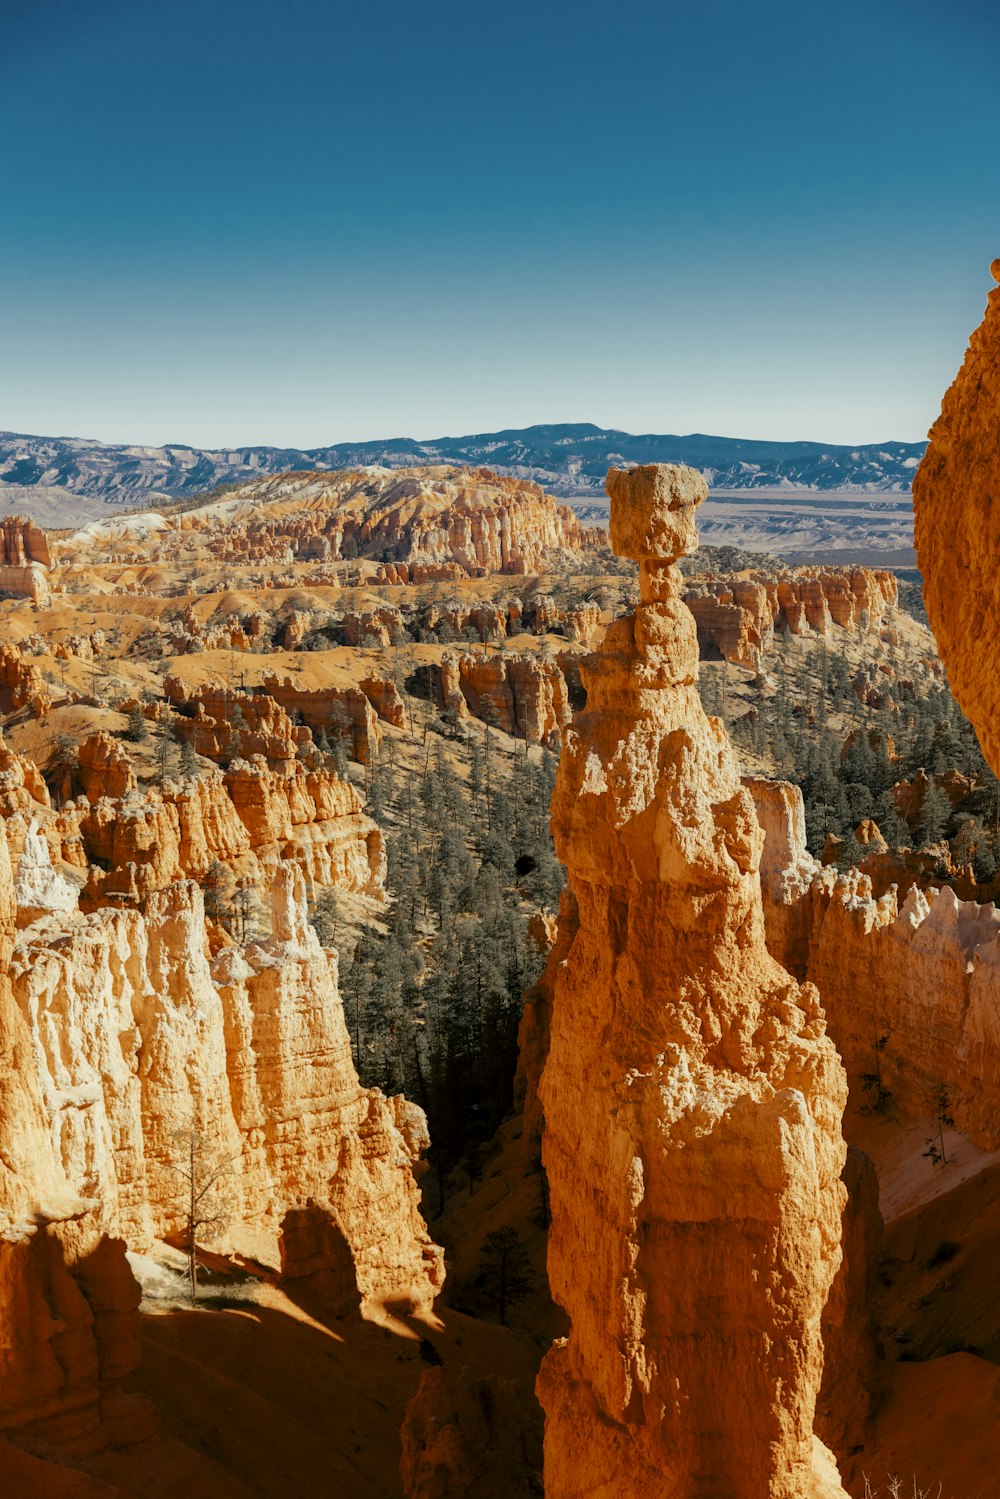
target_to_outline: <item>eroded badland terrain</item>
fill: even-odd
[[[705,481],[696,470],[656,464],[607,474],[611,528],[589,527],[534,483],[451,466],[281,474],[66,532],[3,519],[0,598],[0,1492],[65,1499],[282,1499],[330,1496],[773,1499],[885,1493],[892,1474],[944,1499],[1000,1494],[1000,916],[1000,807],[994,494],[1000,490],[1000,290],[945,406],[914,488],[927,614],[911,575],[854,564],[804,566],[697,542]]]

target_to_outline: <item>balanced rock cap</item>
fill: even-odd
[[[651,464],[626,470],[611,468],[606,477],[606,491],[610,498],[610,538],[613,551],[618,555],[641,562],[655,559],[669,563],[697,548],[698,540],[695,511],[708,494],[707,482],[699,471],[683,465]]]

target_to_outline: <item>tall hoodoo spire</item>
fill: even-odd
[[[677,558],[697,546],[696,508],[707,492],[702,475],[683,466],[655,465],[608,473],[613,548],[640,563],[641,600],[634,613],[612,624],[600,651],[583,666],[588,702],[566,733],[553,803],[553,833],[570,885],[552,973],[552,1042],[541,1085],[552,1210],[548,1266],[553,1292],[572,1320],[571,1335],[548,1353],[538,1383],[546,1415],[546,1492],[550,1499],[603,1495],[608,1499],[792,1499],[843,1494],[832,1461],[812,1436],[813,1411],[822,1371],[820,1316],[839,1258],[845,1081],[814,988],[796,983],[766,952],[758,871],[762,834],[721,723],[704,715],[696,687],[698,655],[694,621],[682,600]]]

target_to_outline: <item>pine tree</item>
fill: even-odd
[[[909,846],[911,839],[908,827],[899,814],[895,798],[891,790],[885,790],[875,804],[874,816],[880,832],[889,848],[899,849]]]
[[[311,923],[321,944],[325,947],[337,947],[341,920],[340,901],[337,890],[330,886],[323,889],[316,900],[311,917]]]
[[[501,1324],[506,1326],[507,1312],[513,1303],[531,1294],[535,1280],[530,1260],[517,1232],[510,1224],[486,1234],[482,1242],[481,1253],[483,1268],[479,1278],[484,1290],[491,1298]]]
[[[951,815],[951,805],[947,794],[932,780],[929,784],[924,796],[920,814],[920,825],[921,845],[926,848],[941,841],[945,834]]]
[[[179,763],[180,774],[185,778],[200,775],[200,765],[198,757],[190,742],[186,740],[181,744]]]
[[[145,719],[140,706],[136,704],[128,710],[127,719],[127,725],[123,733],[123,738],[129,742],[137,744],[144,742],[148,737],[148,731]]]

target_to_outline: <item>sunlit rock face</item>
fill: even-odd
[[[142,911],[107,909],[58,925],[53,920],[27,928],[14,950],[10,968],[15,998],[32,1042],[32,1065],[60,1166],[71,1189],[100,1204],[104,1227],[138,1249],[184,1230],[186,1203],[176,1184],[179,1153],[192,1129],[226,1168],[218,1221],[202,1237],[219,1248],[246,1247],[277,1261],[282,1217],[291,1210],[315,1203],[331,1217],[353,1273],[359,1302],[404,1297],[414,1305],[429,1304],[442,1281],[441,1257],[422,1224],[412,1166],[424,1140],[392,1100],[359,1085],[337,988],[337,956],[322,949],[307,918],[303,875],[288,864],[278,869],[271,891],[271,936],[209,952],[201,890],[188,880],[149,895]]]
[[[928,615],[956,699],[976,729],[984,753],[995,772],[1000,766],[1000,676],[995,669],[1000,641],[1000,446],[1000,287],[990,292],[984,321],[973,334],[961,369],[943,400],[941,414],[931,429],[929,446],[914,479],[915,538]],[[990,266],[994,279],[1000,282],[1000,258]]]
[[[805,567],[781,572],[752,572],[693,580],[685,584],[684,597],[697,622],[699,644],[703,656],[715,653],[725,660],[758,671],[773,643],[776,629],[799,635],[832,636],[836,627],[856,632],[878,628],[898,605],[898,583],[891,572],[860,567],[838,569]]]
[[[551,998],[551,1036],[539,1093],[545,1116],[544,1155],[551,1191],[549,1270],[553,1293],[572,1319],[572,1331],[545,1358],[537,1387],[546,1413],[546,1495],[644,1499],[653,1493],[710,1499],[791,1499],[842,1492],[828,1454],[813,1439],[814,1410],[822,1373],[821,1314],[839,1259],[845,1079],[813,987],[796,983],[766,952],[758,867],[763,838],[750,795],[741,785],[723,726],[702,712],[697,690],[697,637],[675,562],[697,544],[695,512],[707,489],[695,470],[658,465],[608,473],[612,546],[640,563],[641,600],[635,612],[610,626],[601,649],[583,665],[588,705],[566,731],[553,806],[553,836],[571,885],[545,983]]]

